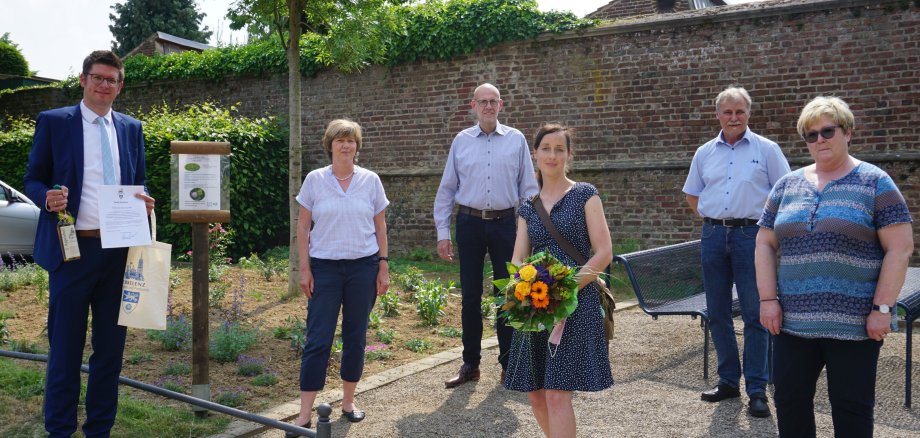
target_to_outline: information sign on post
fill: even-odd
[[[225,223],[230,221],[229,187],[229,167],[230,143],[221,142],[172,141],[170,146],[171,158],[171,220],[175,223],[192,223],[192,258],[193,308],[192,323],[193,327],[192,346],[192,397],[210,401],[210,386],[208,360],[208,288],[209,244],[208,240],[209,222]],[[195,412],[200,416],[206,415],[207,410],[196,407]]]

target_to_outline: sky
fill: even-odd
[[[32,71],[37,71],[37,76],[55,79],[63,79],[78,72],[83,58],[94,50],[111,48],[114,38],[109,30],[111,6],[127,0],[0,0],[0,35],[9,32],[10,39],[19,46]],[[224,17],[229,6],[233,0],[196,0],[199,11],[207,14],[200,24],[214,31],[209,44],[213,46],[245,43],[245,32],[230,30]],[[541,10],[568,10],[581,17],[607,4],[610,0],[537,0]],[[729,3],[738,3],[757,0],[725,0]]]

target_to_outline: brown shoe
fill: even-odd
[[[449,380],[445,381],[445,387],[449,389],[454,388],[470,381],[478,381],[480,378],[480,372],[478,367],[475,368],[467,364],[463,364],[460,369],[457,375]]]

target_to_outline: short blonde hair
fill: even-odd
[[[847,103],[838,97],[828,96],[818,96],[809,102],[803,109],[797,123],[797,131],[800,136],[804,136],[806,129],[819,121],[821,118],[826,117],[841,127],[844,132],[852,130],[855,126],[855,118]]]
[[[362,144],[362,131],[359,124],[349,119],[337,119],[332,121],[328,124],[322,139],[322,143],[328,157],[332,160],[332,153],[331,146],[334,140],[338,138],[354,138],[356,142],[356,155],[354,161],[357,164],[357,153],[360,149]]]

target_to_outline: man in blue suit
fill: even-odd
[[[51,437],[70,437],[77,429],[77,408],[80,389],[80,369],[86,337],[88,313],[92,309],[92,354],[89,360],[89,374],[85,401],[86,415],[83,431],[86,437],[108,437],[115,420],[118,395],[118,377],[121,371],[126,329],[117,325],[122,282],[127,254],[127,248],[102,249],[99,228],[98,193],[102,185],[146,185],[144,145],[141,122],[112,110],[112,104],[123,87],[124,71],[122,61],[111,51],[95,51],[84,60],[80,81],[84,96],[79,105],[46,111],[39,114],[24,181],[27,196],[35,201],[44,200],[33,252],[33,259],[49,273],[49,291],[48,335],[50,346],[44,402],[45,426]],[[80,259],[64,262],[57,229],[57,213],[66,210],[75,218]],[[154,206],[154,198],[138,194],[146,203],[148,214]]]

